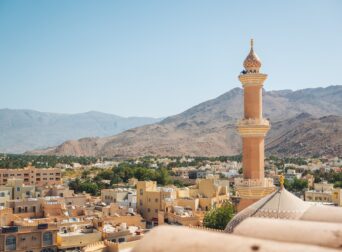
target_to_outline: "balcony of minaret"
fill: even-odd
[[[239,133],[242,137],[247,136],[264,137],[270,128],[270,123],[267,119],[261,118],[248,118],[250,119],[245,119],[239,120],[237,124],[237,128]]]
[[[254,86],[263,86],[264,81],[267,79],[267,74],[258,73],[254,73],[246,72],[243,71],[238,77],[243,86],[243,87]]]

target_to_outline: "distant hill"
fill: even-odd
[[[67,140],[74,139],[78,139],[84,137],[94,136],[102,137],[117,134],[125,130],[136,127],[157,122],[161,119],[138,117],[131,117],[127,118],[98,112],[91,112],[76,114],[66,114],[46,113],[30,110],[22,110],[0,109],[0,152],[13,153],[21,153],[30,150],[40,148],[45,148],[51,146],[55,146],[60,144]]]
[[[58,147],[31,152],[36,154],[41,153],[55,155],[67,155],[116,156],[127,157],[149,155],[160,155],[177,156],[181,155],[204,156],[233,155],[241,153],[241,140],[235,129],[236,120],[242,117],[243,99],[243,89],[236,88],[212,100],[207,101],[191,108],[180,114],[169,117],[158,123],[135,128],[110,137],[98,138],[86,138],[78,140],[67,141]],[[342,123],[342,86],[332,86],[325,88],[317,88],[294,91],[288,90],[263,92],[264,104],[264,117],[271,119],[272,127],[266,140],[268,153],[276,154],[301,155],[323,154],[342,155],[341,151],[342,137],[341,133]]]
[[[315,118],[308,114],[303,113],[293,118],[281,122],[275,123],[266,140],[267,146],[267,152],[270,154],[275,154],[279,156],[320,156],[325,155],[338,156],[342,156],[342,117],[333,115],[321,117],[322,118]]]

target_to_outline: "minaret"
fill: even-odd
[[[260,180],[264,178],[264,139],[266,134],[270,127],[269,123],[262,115],[262,89],[264,81],[267,79],[267,75],[259,72],[261,66],[261,62],[257,55],[255,54],[253,46],[253,39],[251,39],[251,48],[249,53],[243,64],[245,69],[239,76],[239,79],[243,86],[244,90],[244,118],[239,122],[238,127],[239,134],[241,135],[243,144],[243,171],[244,179]]]
[[[264,177],[264,138],[270,127],[269,121],[263,118],[262,111],[262,89],[264,81],[267,79],[267,75],[260,72],[261,62],[258,56],[255,54],[253,46],[253,39],[251,39],[251,47],[248,55],[243,64],[245,69],[239,76],[239,79],[244,89],[244,118],[240,120],[237,126],[238,131],[242,138],[243,152],[243,179],[236,180],[236,188],[241,201],[245,198],[259,200],[260,196],[264,196],[274,190],[273,181]]]

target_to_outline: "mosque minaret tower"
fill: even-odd
[[[266,134],[270,128],[270,124],[268,120],[263,118],[262,107],[262,90],[264,82],[267,78],[267,75],[260,72],[261,65],[261,61],[254,51],[253,39],[252,38],[250,51],[243,64],[244,68],[245,68],[238,77],[244,89],[244,114],[243,119],[238,122],[237,128],[238,132],[242,138],[242,143],[243,147],[242,151],[243,155],[243,179],[236,179],[236,190],[240,200],[239,206],[240,210],[244,208],[262,197],[275,190],[272,179],[265,178],[264,173],[264,141]]]

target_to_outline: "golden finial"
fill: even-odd
[[[251,48],[253,51],[254,42],[253,37],[250,41]]]
[[[282,190],[284,187],[284,185],[285,179],[283,174],[282,173],[279,177],[280,187]]]

